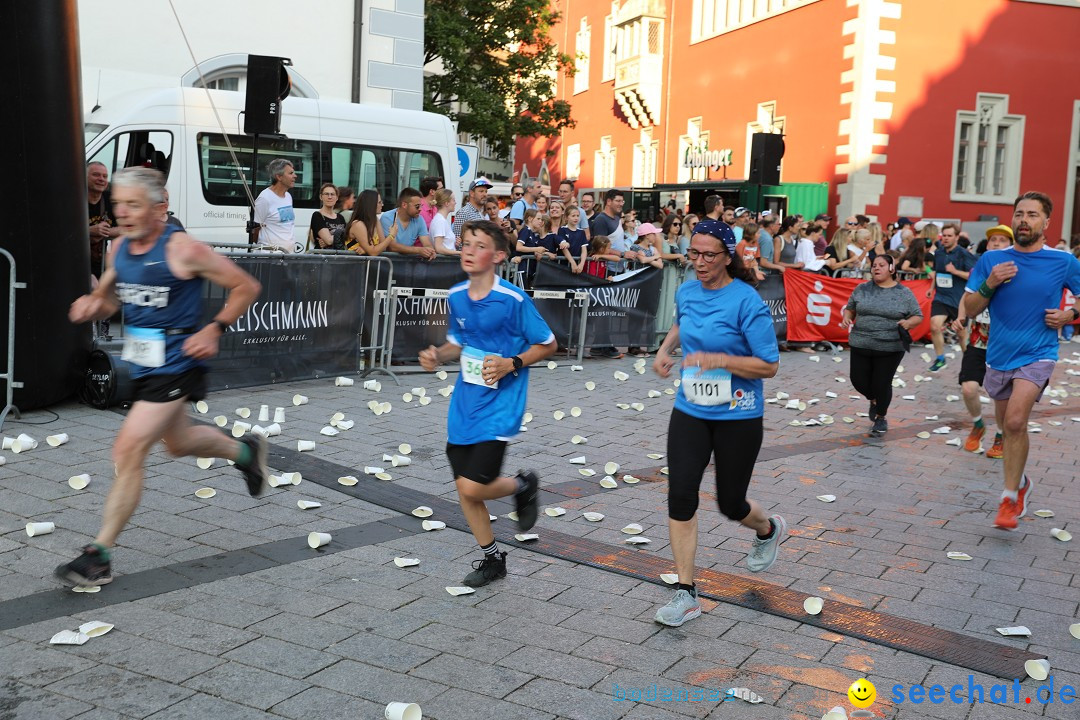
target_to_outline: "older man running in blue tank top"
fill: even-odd
[[[163,440],[170,455],[232,459],[243,474],[250,494],[257,497],[266,490],[266,439],[256,435],[236,441],[215,428],[191,425],[184,404],[202,399],[206,395],[205,360],[217,354],[221,336],[260,294],[260,284],[223,255],[165,222],[164,177],[159,171],[143,168],[128,168],[115,173],[112,200],[121,236],[108,253],[106,269],[96,289],[73,302],[68,317],[76,324],[109,318],[124,304],[125,342],[122,358],[131,364],[136,398],[112,446],[116,475],[105,502],[103,525],[94,542],[83,548],[79,558],[56,568],[56,575],[67,584],[94,586],[112,582],[110,551],[139,503],[143,484],[145,459],[156,442]],[[209,324],[200,327],[203,315],[203,287],[205,279],[227,290],[227,301]]]

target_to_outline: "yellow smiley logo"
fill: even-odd
[[[857,708],[866,708],[873,704],[876,697],[876,690],[873,684],[864,678],[861,678],[852,683],[848,690],[848,697],[853,706]]]

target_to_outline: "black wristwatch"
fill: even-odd
[[[523,368],[523,361],[520,356],[515,355],[511,358],[513,365],[515,373]]]
[[[1080,319],[1080,311],[1079,311],[1074,307],[1070,308],[1070,309],[1073,314],[1073,322],[1075,322]]]
[[[218,326],[222,335],[227,333],[229,326],[225,323],[219,320],[214,320],[211,324]]]

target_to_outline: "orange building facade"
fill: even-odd
[[[754,132],[783,133],[786,147],[781,169],[782,183],[828,183],[828,213],[842,218],[859,212],[888,223],[900,217],[966,220],[1009,219],[1016,194],[1033,188],[1049,193],[1056,203],[1048,234],[1056,239],[1080,233],[1080,43],[1080,0],[554,0],[563,22],[552,31],[562,50],[578,57],[578,75],[559,80],[559,96],[571,102],[577,126],[554,138],[519,138],[515,153],[515,172],[520,176],[576,180],[578,187],[665,188],[701,185],[749,177],[751,138]]]

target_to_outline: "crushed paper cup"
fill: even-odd
[[[251,414],[250,408],[244,407],[240,407],[235,410],[235,414],[241,418],[246,419],[250,418]]]
[[[26,524],[25,529],[26,534],[30,537],[38,536],[52,533],[55,529],[55,524],[51,522],[31,522]]]
[[[664,458],[664,453],[649,453],[646,457],[653,460],[658,460]]]
[[[338,435],[340,431],[336,428],[331,426],[324,426],[320,431],[321,435],[332,437]]]
[[[411,514],[417,517],[421,518],[425,518],[429,517],[433,515],[433,511],[430,507],[424,506],[419,506],[411,511]]]
[[[196,461],[197,466],[201,469],[209,469],[213,464],[213,458],[198,457]]]
[[[382,481],[388,481],[392,480],[392,476],[388,473],[384,472],[380,472],[375,474],[376,478]]]
[[[441,381],[445,381],[448,376],[446,370],[440,370],[436,372],[436,377]]]
[[[419,565],[420,561],[418,558],[394,557],[394,563],[397,567],[402,568],[411,567]]]
[[[664,389],[664,393],[669,395],[673,395],[675,394],[675,390],[671,388]]]
[[[856,412],[856,416],[859,417],[869,417],[869,414],[864,412]]]
[[[201,499],[209,499],[216,496],[216,490],[208,487],[204,487],[199,489],[194,492],[195,496]]]
[[[586,512],[581,516],[590,522],[598,522],[603,520],[605,516],[603,514],[595,512]]]
[[[553,370],[557,369],[558,365],[558,363],[554,361],[548,361],[546,365],[549,370]]]
[[[67,645],[84,645],[90,638],[86,635],[80,632],[71,630],[64,630],[54,635],[50,640],[50,644]]]
[[[245,433],[251,429],[251,424],[239,420],[234,422],[231,432],[232,436],[236,438],[242,437]]]
[[[904,400],[913,401],[917,398],[916,397],[915,395],[905,395],[901,397]]]
[[[441,396],[445,397],[449,397],[453,390],[452,386],[445,386],[447,387],[441,388],[437,391]]]
[[[434,520],[424,520],[422,523],[422,528],[426,531],[435,531],[445,529],[446,525],[445,522]]]
[[[1050,669],[1050,665],[1048,659],[1034,659],[1028,660],[1024,663],[1025,671],[1029,677],[1037,681],[1042,681],[1047,679]]]
[[[647,544],[651,543],[651,540],[645,537],[639,536],[634,536],[636,537],[631,537],[624,540],[624,544],[639,545]]]
[[[578,464],[582,465],[586,464],[586,456],[580,456],[569,459],[570,464]]]
[[[451,595],[456,596],[471,594],[475,592],[475,589],[471,587],[457,586],[448,586],[444,589]]]
[[[839,376],[833,378],[837,382],[842,383],[846,382],[846,378]]]
[[[631,523],[620,530],[625,534],[631,535],[635,535],[639,534],[643,532],[643,528],[640,524],[636,523]]]
[[[962,445],[962,440],[958,437],[952,438],[946,442],[947,445],[956,446],[958,447]]]
[[[94,585],[92,586],[77,586],[72,587],[72,592],[79,593],[83,593],[92,594],[97,593],[101,591],[101,586]]]
[[[520,533],[513,535],[515,539],[520,542],[534,541],[539,539],[539,535],[535,533]]]
[[[91,483],[91,476],[86,473],[73,476],[68,479],[67,483],[72,489],[79,490],[85,489]]]
[[[842,363],[844,359],[838,356],[835,356],[831,359],[836,363]]]
[[[200,400],[195,403],[195,407],[196,411],[200,414],[207,414],[209,410],[209,407],[205,400]]]
[[[299,485],[302,480],[302,474],[298,472],[287,472],[280,475],[285,484]]]
[[[947,558],[954,560],[965,561],[969,561],[974,558],[966,553],[957,551],[951,551],[947,553]]]
[[[360,481],[354,476],[342,476],[337,479],[338,484],[345,486],[355,486]]]
[[[648,398],[658,398],[662,396],[662,392],[655,390],[649,390],[647,394]]]
[[[616,407],[617,407],[622,410],[626,410],[630,409],[630,404],[626,403],[616,403]]]
[[[645,404],[638,402],[630,403],[630,407],[636,411],[640,412],[645,409]]]
[[[917,433],[916,437],[922,439],[928,439],[931,437],[931,433],[927,431],[922,431],[918,433]]]
[[[279,424],[285,422],[285,414],[284,407],[276,407],[275,412],[273,418],[273,422]]]
[[[385,472],[385,468],[380,467],[376,466],[365,466],[363,469],[365,474],[374,475],[381,472]]]
[[[674,573],[664,573],[659,576],[661,580],[667,584],[672,585],[678,584],[679,580],[679,576]]]
[[[431,397],[426,396],[419,398],[419,403],[421,406],[425,406],[429,405],[432,401]]]
[[[949,434],[953,429],[949,426],[942,426],[931,431],[935,434]]]
[[[304,510],[313,509],[321,507],[321,503],[315,501],[297,500],[297,505],[299,509]]]
[[[595,475],[596,471],[590,468],[583,469],[579,469],[579,474],[585,477],[591,477]]]
[[[311,532],[308,536],[307,541],[310,548],[314,549],[328,545],[331,541],[332,537],[329,533]]]
[[[575,418],[580,417],[582,413],[582,409],[576,406],[571,408],[570,415]]]
[[[822,598],[818,597],[807,597],[803,603],[804,610],[810,615],[817,615],[822,611],[824,602]]]
[[[339,422],[345,419],[345,413],[339,411],[332,414],[329,423],[332,426],[336,427]]]
[[[1070,625],[1069,630],[1070,634],[1076,639],[1080,640],[1080,623],[1075,623]]]
[[[516,522],[519,518],[517,513],[516,511],[512,511],[508,513],[507,512],[506,517],[509,519]]]
[[[775,396],[777,400],[785,400],[789,399],[790,395],[786,392],[782,391],[778,391]]]
[[[579,435],[574,435],[571,439],[572,444],[587,444],[587,438],[583,436]]]
[[[669,473],[669,466],[665,466],[660,469],[660,473],[664,475],[668,475]]]
[[[808,357],[808,360],[812,362],[820,362],[820,356],[816,355],[812,355]]]
[[[298,452],[305,452],[314,450],[316,444],[312,441],[301,440],[297,442],[297,448]]]
[[[954,402],[960,399],[960,397],[956,395],[951,394],[947,394],[945,398],[946,402]]]
[[[268,434],[267,429],[259,425],[252,426],[251,433],[254,435],[260,435],[267,438]]]
[[[102,636],[114,629],[114,625],[98,621],[90,621],[79,626],[78,631],[89,638],[93,638]]]
[[[614,379],[619,380],[617,381],[623,382],[629,379],[629,375],[627,373],[620,371],[615,371],[613,374]]]
[[[797,419],[794,419],[788,423],[790,427],[791,426],[802,426],[803,422]]]
[[[413,394],[418,397],[422,396],[426,394],[426,389],[422,387],[414,387],[409,391]]]
[[[1051,535],[1060,541],[1065,542],[1069,542],[1072,538],[1071,533],[1063,529],[1057,528],[1051,528]]]
[[[527,424],[531,422],[535,418],[531,412],[525,412],[522,420],[523,424]]]
[[[841,706],[837,706],[833,708],[822,717],[822,720],[849,720],[845,709]]]
[[[47,444],[52,447],[58,447],[68,442],[70,438],[67,433],[61,433],[59,434],[51,435],[46,437]]]
[[[545,509],[545,514],[550,517],[558,517],[566,514],[566,509],[561,507],[550,507]]]
[[[791,399],[785,404],[785,409],[798,409],[800,402],[798,399]]]
[[[258,418],[258,422],[269,422],[270,418],[269,411],[269,406],[263,403],[260,407]]]
[[[392,467],[402,467],[407,466],[411,464],[411,458],[406,456],[400,455],[394,455],[391,459]]]
[[[841,419],[846,423],[854,423],[855,419],[851,417],[847,416],[845,416]]]
[[[340,376],[335,378],[335,386],[344,387],[349,387],[354,385],[354,379],[347,377]]]
[[[605,464],[604,469],[605,473],[609,475],[614,475],[619,469],[619,464],[614,462],[609,462]]]
[[[605,476],[599,483],[601,487],[608,489],[615,489],[618,485],[617,481],[611,476]]]
[[[355,426],[355,421],[351,420],[342,420],[337,422],[337,428],[340,430],[348,430]]]
[[[838,394],[832,391],[826,391],[825,396],[827,397],[825,398],[833,399],[838,398]]]
[[[643,374],[647,371],[644,365],[640,365],[642,366],[635,366],[635,371],[639,374]]]
[[[627,474],[622,477],[623,482],[627,484],[635,484],[640,482],[640,478]]]
[[[996,631],[1003,636],[1014,636],[1029,637],[1031,633],[1030,629],[1025,626],[1014,626],[1010,627],[1006,627],[996,628]]]
[[[1045,518],[1049,518],[1054,517],[1055,514],[1054,511],[1047,509],[1034,510],[1033,514],[1039,517]]]
[[[223,415],[217,415],[213,420],[216,425],[223,428],[228,424],[228,420],[227,416]]]
[[[764,702],[764,698],[751,691],[749,688],[741,687],[739,688],[729,688],[725,693],[725,697],[741,699],[751,704],[758,704]]]
[[[489,521],[494,522],[498,519],[497,516],[493,515],[489,513]]]
[[[576,372],[583,371],[584,367],[581,365],[571,365],[570,368],[572,372]]]
[[[823,502],[828,503],[833,503],[836,499],[836,495],[826,494],[817,496],[817,499]]]

